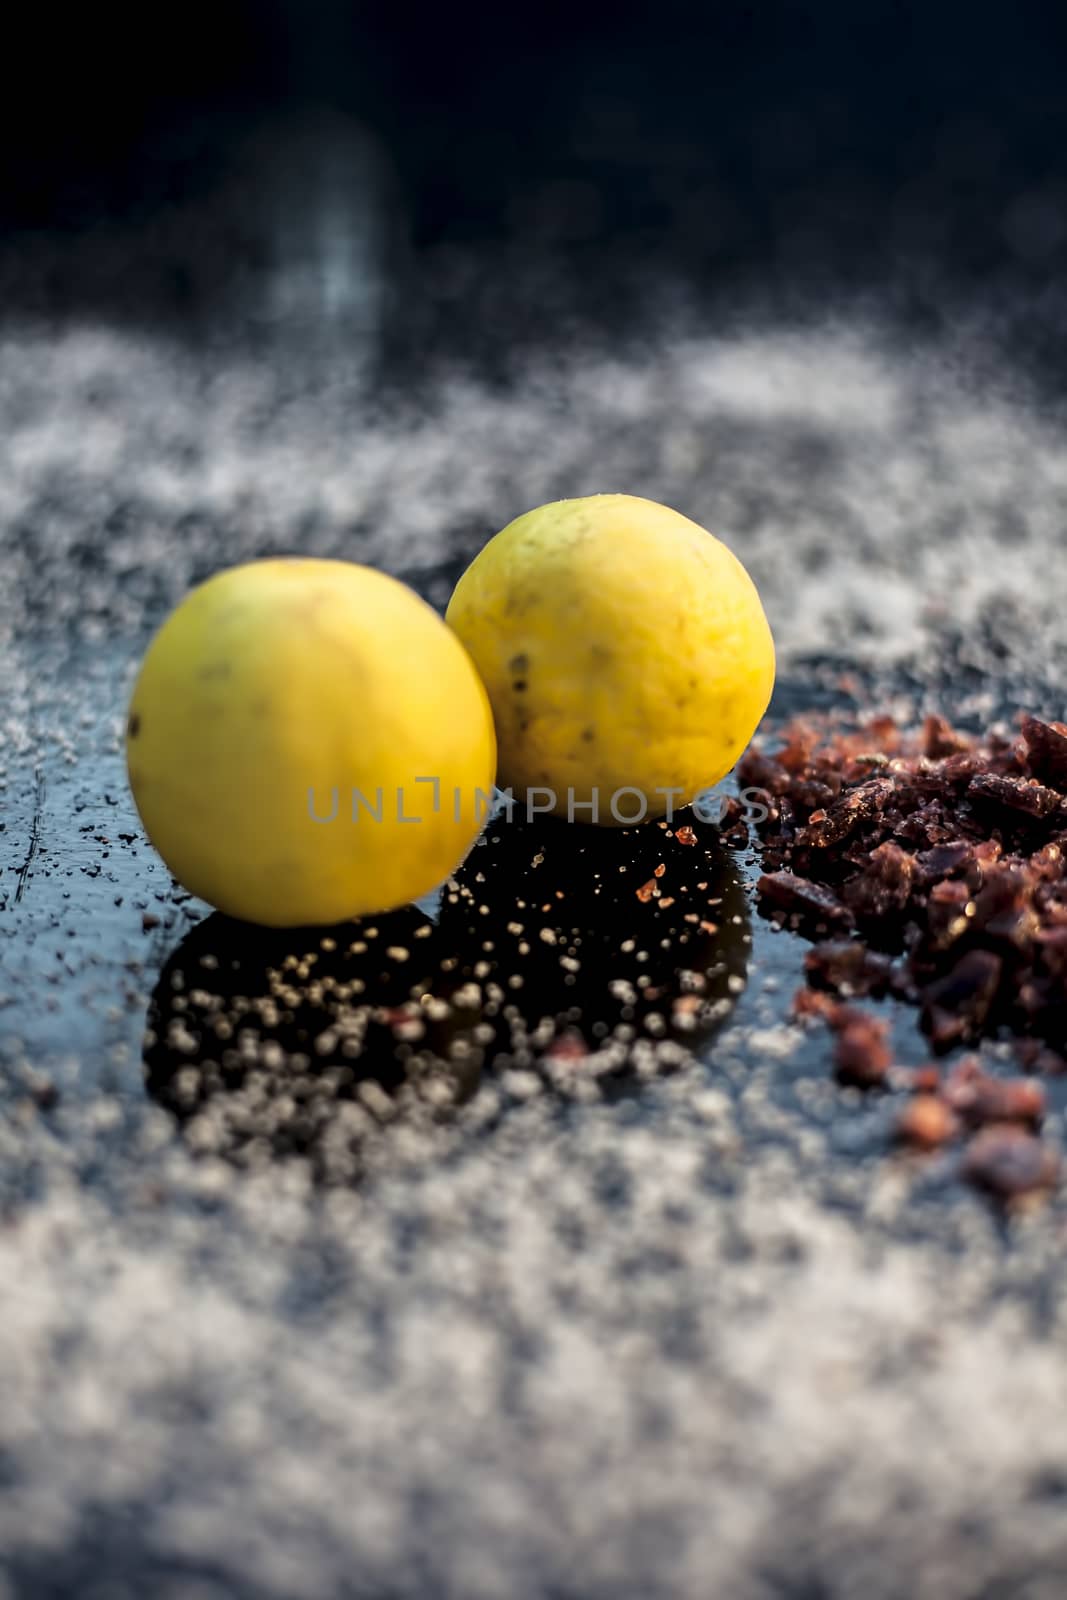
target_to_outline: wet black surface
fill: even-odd
[[[648,1039],[672,1036],[671,1005],[691,993],[705,1014],[685,1017],[681,1030],[694,1045],[706,1030],[716,1001],[733,1002],[728,977],[742,985],[751,937],[742,865],[710,824],[682,815],[696,835],[694,845],[680,845],[672,829],[598,830],[498,818],[479,842],[453,884],[425,911],[412,908],[361,924],[275,935],[215,915],[177,886],[146,840],[127,789],[118,737],[132,660],[107,673],[103,687],[114,701],[85,715],[55,750],[47,742],[5,769],[8,804],[3,831],[4,1036],[9,1053],[24,1053],[74,1095],[92,1097],[102,1087],[132,1094],[138,1087],[143,991],[152,986],[153,1090],[165,1099],[169,1070],[200,1061],[197,1049],[168,1055],[161,1044],[171,987],[204,991],[205,1003],[266,994],[271,980],[309,957],[313,979],[344,990],[341,1000],[302,1003],[293,1021],[259,1031],[260,1042],[275,1038],[285,1053],[308,1054],[338,1008],[390,1011],[422,997],[441,997],[448,1017],[431,1024],[427,1055],[445,1057],[457,1026],[468,1035],[486,1022],[484,985],[495,989],[489,1032],[473,1052],[489,1069],[520,1052],[525,1066],[560,1034],[594,1050],[623,1021]],[[360,1054],[360,1068],[397,1084],[396,1042],[385,1025]],[[317,1070],[343,1063],[336,1043],[318,1052]],[[456,990],[474,985],[479,992],[460,1009],[451,1000]],[[534,1051],[531,1040],[543,1018],[554,1022]]]
[[[606,1092],[635,1093],[640,1081],[668,1064],[720,1028],[743,984],[751,940],[747,901],[733,862],[715,839],[684,849],[665,831],[598,833],[497,821],[428,914],[414,908],[343,926],[274,937],[214,915],[196,927],[171,954],[152,995],[145,1054],[148,1090],[211,1148],[238,1158],[305,1152],[326,1181],[353,1181],[359,1172],[359,1118],[350,1134],[338,1127],[338,1102],[355,1101],[392,1115],[381,1094],[403,1103],[413,1095],[437,1106],[441,1115],[473,1094],[484,1072],[490,1079],[515,1070],[596,1082]],[[652,880],[668,903],[640,902],[635,889]]]
[[[675,819],[697,842],[681,845],[674,829],[601,830],[496,818],[450,886],[424,906],[333,928],[274,934],[212,914],[177,885],[145,839],[126,786],[118,732],[134,661],[94,665],[92,707],[8,766],[3,851],[3,1055],[9,1067],[8,1093],[92,1104],[102,1091],[134,1105],[146,1094],[170,1111],[198,1150],[249,1164],[298,1154],[328,1183],[360,1181],[360,1129],[386,1106],[371,1084],[403,1107],[414,1097],[445,1118],[482,1080],[531,1069],[570,1100],[585,1081],[604,1094],[641,1094],[641,1084],[697,1055],[715,1076],[716,1037],[725,1023],[788,1028],[808,942],[755,912],[753,890],[760,866],[757,834],[727,836],[687,811]],[[965,704],[982,679],[946,673],[940,689],[918,689],[907,673],[859,673],[835,659],[811,659],[779,682],[764,738],[797,713],[858,714],[876,704]],[[832,1144],[838,1160],[892,1159],[890,1129],[902,1096],[837,1092]],[[818,1025],[794,1039],[770,1090],[788,1116],[809,1120],[808,1090],[830,1084],[831,1038]],[[930,1057],[915,1008],[890,998],[870,1004],[890,1020],[898,1064],[919,1065]],[[1043,704],[1033,684],[1012,692],[1000,682],[1001,710]],[[368,1102],[374,1109],[342,1134],[337,1125],[338,1102]],[[1052,1112],[1067,1110],[1067,1085],[1049,1083]],[[972,1203],[949,1183],[937,1191],[955,1204]],[[421,577],[431,593],[437,573]]]

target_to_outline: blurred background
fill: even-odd
[[[1058,284],[1067,261],[1067,14],[1038,0],[1011,6],[834,0],[661,0],[657,5],[545,0],[533,7],[393,5],[373,0],[199,0],[158,13],[121,0],[106,6],[12,6],[4,20],[5,91],[0,106],[0,285],[7,310],[50,315],[95,307],[130,318],[178,318],[192,330],[221,319],[253,331],[309,318],[376,330],[391,360],[442,349],[491,362],[500,345],[565,335],[572,318],[609,336],[628,327],[649,284],[669,278],[701,304],[729,304],[739,294],[778,306],[888,288],[906,316],[940,316],[946,299],[1009,280],[1037,298]]]

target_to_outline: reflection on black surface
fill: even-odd
[[[709,827],[690,826],[691,845],[657,825],[627,830],[598,829],[548,821],[533,825],[501,822],[491,827],[458,876],[458,892],[444,896],[441,935],[464,955],[467,970],[485,970],[485,981],[501,991],[493,1013],[495,1047],[500,1057],[526,1066],[547,1051],[550,1061],[620,1045],[590,1067],[626,1072],[656,1053],[669,1064],[671,1041],[693,1043],[719,1026],[732,995],[743,983],[749,940],[746,900],[732,860]]]
[[[723,1021],[744,979],[749,937],[745,897],[731,858],[708,827],[694,827],[692,844],[656,826],[624,831],[500,822],[492,826],[445,894],[437,924],[415,907],[330,929],[259,930],[214,914],[190,933],[165,964],[149,1009],[144,1053],[148,1091],[179,1118],[194,1146],[249,1163],[293,1153],[307,1154],[322,1177],[350,1179],[358,1172],[360,1147],[381,1123],[402,1114],[440,1116],[471,1095],[484,1074],[498,1077],[510,1067],[535,1072],[559,1088],[631,1090],[645,1077],[676,1065]]]
[[[265,930],[214,914],[192,931],[167,961],[149,1006],[144,1051],[148,1092],[181,1119],[195,1146],[243,1161],[304,1152],[322,1171],[351,1166],[351,1156],[371,1127],[403,1101],[450,1102],[467,1094],[477,1078],[469,1048],[472,1014],[448,1002],[456,980],[441,972],[444,956],[432,921],[415,907],[376,918],[323,929]]]

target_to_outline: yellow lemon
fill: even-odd
[[[395,907],[432,889],[460,863],[484,820],[494,779],[495,745],[490,707],[470,659],[456,637],[424,601],[395,579],[353,563],[277,558],[225,570],[189,594],[163,625],[147,651],[128,710],[127,757],[131,788],[147,833],[173,874],[186,888],[232,916],[274,926],[327,923]]]
[[[547,504],[516,519],[492,539],[459,579],[446,615],[479,669],[493,705],[499,752],[498,782],[526,800],[528,807],[579,820],[619,825],[669,813],[727,774],[747,745],[770,700],[775,667],[773,639],[755,587],[741,563],[723,543],[677,512],[647,500],[624,495],[601,495]]]

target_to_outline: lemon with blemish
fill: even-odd
[[[512,521],[485,546],[456,585],[445,617],[471,655],[488,690],[497,729],[499,783],[534,808],[579,820],[618,824],[667,814],[725,776],[746,748],[769,703],[776,669],[772,635],[754,584],[731,549],[695,523],[663,505],[627,495],[598,495],[546,504]]]
[[[127,761],[131,788],[147,834],[176,878],[191,892],[235,917],[274,926],[330,923],[399,906],[433,889],[458,865],[475,839],[488,809],[495,769],[495,737],[486,693],[462,644],[430,607],[400,582],[375,570],[337,560],[273,559],[227,569],[191,592],[168,618],[149,646],[132,694],[127,725]]]

